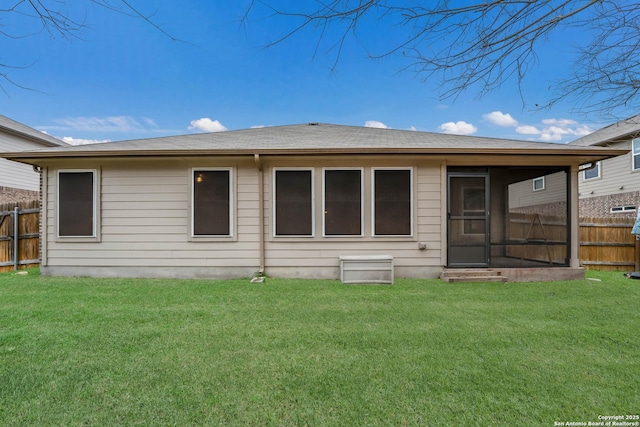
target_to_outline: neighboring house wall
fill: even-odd
[[[543,210],[548,211],[550,206],[560,202],[566,205],[567,191],[567,174],[563,172],[559,173],[555,173],[544,176],[544,189],[534,191],[533,186],[533,180],[526,180],[509,185],[509,207],[510,211],[531,213],[535,212],[536,207],[541,207],[548,206]],[[538,211],[537,213],[546,213]]]
[[[632,153],[605,160],[600,163],[600,177],[584,180],[584,172],[580,172],[580,215],[586,217],[605,217],[636,216],[636,211],[611,211],[612,209],[640,205],[640,170],[633,170]],[[631,140],[610,144],[610,148],[631,149]]]
[[[252,156],[220,158],[185,158],[173,160],[131,160],[82,162],[82,169],[96,169],[99,177],[99,233],[96,239],[58,238],[56,221],[57,177],[59,169],[77,169],[77,162],[52,162],[46,169],[46,243],[43,249],[43,272],[74,275],[86,274],[107,276],[126,275],[144,275],[158,277],[249,277],[260,267],[260,233],[264,232],[266,265],[269,274],[281,277],[310,277],[335,279],[339,277],[339,256],[377,254],[394,256],[396,277],[437,277],[442,267],[442,235],[443,165],[434,161],[422,161],[413,157],[397,157],[392,160],[375,160],[365,157],[340,158],[336,157],[267,157],[263,159],[264,188],[264,206],[259,207],[259,171]],[[234,184],[232,190],[234,200],[233,237],[193,238],[190,233],[191,209],[191,168],[231,168]],[[371,171],[373,167],[412,167],[413,175],[413,235],[404,237],[372,237],[371,232],[372,213],[371,200]],[[322,168],[339,166],[346,168],[362,168],[364,183],[364,236],[344,237],[323,237],[322,232]],[[314,172],[314,191],[315,237],[275,237],[273,231],[273,168],[290,168],[294,167],[312,168]],[[266,213],[264,229],[260,230],[261,209]],[[419,241],[427,244],[427,250],[419,250]]]
[[[7,187],[35,191],[39,191],[39,174],[33,170],[32,166],[4,159],[0,159],[0,187]],[[42,145],[10,135],[6,134],[0,132],[0,151],[19,151],[36,149],[44,147]]]
[[[0,187],[0,204],[15,203],[27,201],[38,200],[39,198],[39,192],[37,191],[19,189],[8,187]]]

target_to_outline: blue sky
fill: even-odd
[[[121,140],[255,127],[316,122],[557,142],[568,142],[607,124],[602,122],[583,122],[583,117],[570,114],[571,105],[559,104],[550,110],[534,111],[525,106],[514,83],[504,87],[477,100],[476,93],[464,93],[455,100],[438,101],[438,82],[434,79],[425,81],[411,73],[400,71],[409,64],[400,56],[371,61],[358,41],[350,38],[333,70],[335,54],[323,45],[316,52],[318,33],[303,31],[284,43],[265,49],[264,45],[286,32],[286,21],[266,18],[264,11],[253,14],[244,26],[240,21],[249,1],[189,0],[178,2],[156,2],[139,0],[132,3],[178,41],[173,40],[143,21],[82,2],[70,2],[74,16],[86,25],[75,38],[65,39],[43,32],[14,39],[4,39],[0,62],[23,68],[10,70],[10,78],[27,89],[3,83],[4,94],[0,92],[0,113],[72,144]],[[569,38],[563,38],[563,45],[547,45],[540,53],[540,65],[532,70],[524,88],[525,97],[533,103],[537,94],[546,91],[550,83],[566,65],[569,46]],[[384,46],[391,41],[385,29],[373,23],[358,34],[370,46]],[[29,28],[20,15],[14,14],[3,19],[7,28]]]

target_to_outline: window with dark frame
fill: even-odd
[[[324,234],[327,236],[358,236],[362,235],[362,170],[338,170],[328,169],[324,171]]]
[[[95,173],[92,171],[60,171],[58,174],[58,236],[63,237],[95,237]]]
[[[275,236],[313,236],[313,205],[312,174],[312,170],[275,170]]]
[[[374,169],[374,235],[379,236],[399,236],[403,235],[407,236],[412,234],[412,217],[411,170],[407,169]]]
[[[193,170],[193,236],[231,236],[231,178],[229,170]]]
[[[640,138],[632,140],[632,160],[633,170],[640,170]]]

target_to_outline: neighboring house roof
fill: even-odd
[[[38,160],[52,158],[162,156],[268,154],[290,155],[301,154],[408,154],[459,155],[519,155],[572,156],[585,163],[624,154],[629,150],[615,150],[596,147],[582,147],[560,144],[422,132],[313,123],[296,125],[269,127],[211,133],[187,135],[51,148],[15,153],[0,153],[2,157],[35,165]]]
[[[583,137],[571,142],[570,145],[585,146],[600,146],[621,141],[635,138],[640,136],[640,115],[636,115],[608,126]]]
[[[0,115],[0,132],[4,132],[25,138],[31,141],[39,143],[45,146],[55,147],[56,146],[67,146],[68,144],[58,139],[32,128],[8,118],[8,117]]]

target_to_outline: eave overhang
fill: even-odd
[[[39,150],[27,152],[18,152],[0,153],[0,157],[15,161],[32,165],[37,165],[53,160],[57,160],[113,158],[167,158],[253,156],[257,154],[261,156],[322,156],[345,155],[376,156],[381,155],[410,156],[415,155],[454,158],[473,156],[472,163],[477,164],[480,159],[477,157],[483,157],[484,165],[491,158],[502,158],[501,163],[508,158],[526,157],[528,162],[534,157],[539,161],[545,159],[549,160],[554,159],[554,165],[561,159],[564,164],[584,164],[622,155],[627,154],[630,150],[593,147],[560,146],[553,149],[544,148],[536,149],[527,148],[523,149],[503,148],[471,148],[458,149],[450,147],[442,148],[408,148],[404,149],[379,147],[363,148],[325,148],[291,149],[268,148],[254,149],[182,149],[112,150],[102,150],[98,149],[86,150]]]

